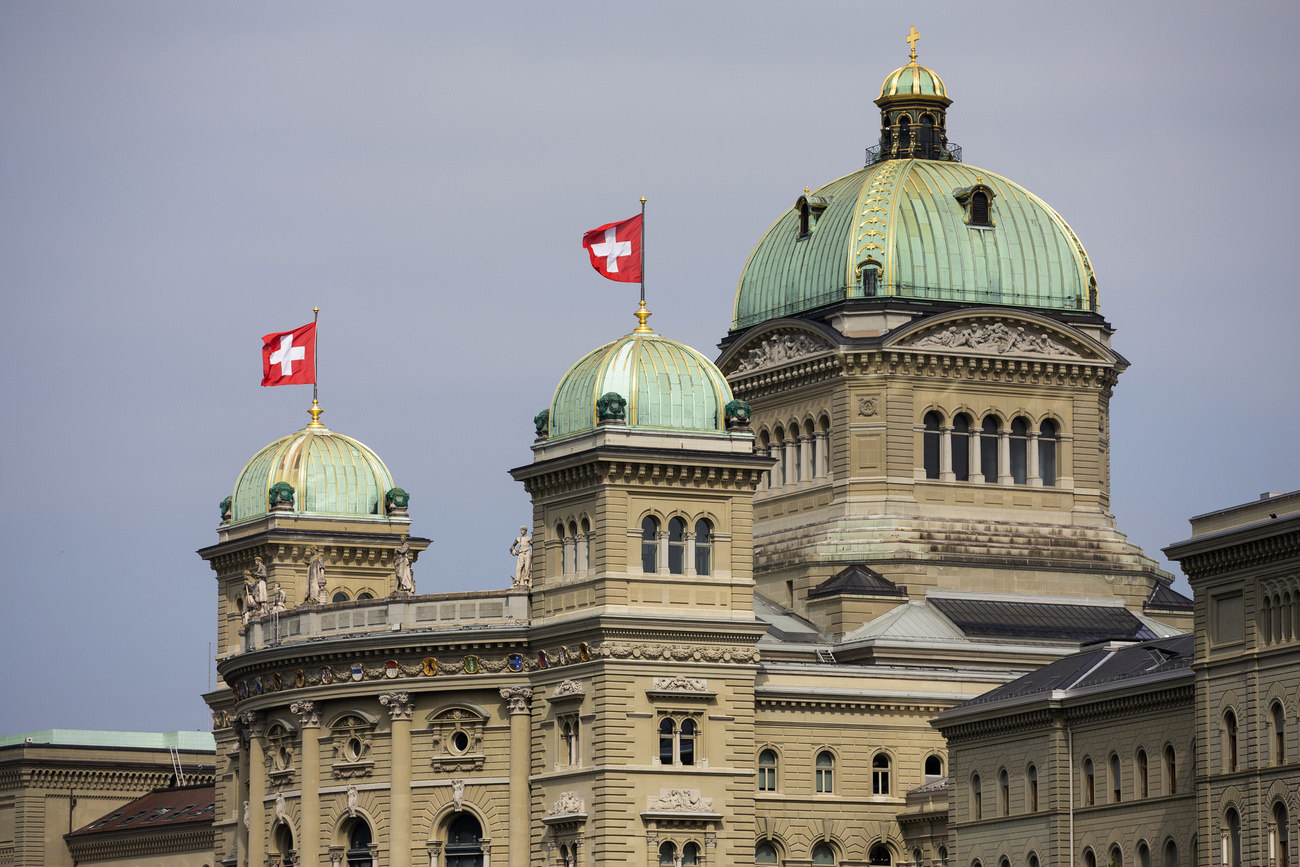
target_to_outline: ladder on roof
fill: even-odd
[[[171,746],[169,750],[176,780],[176,787],[183,787],[185,783],[183,771],[177,747]]]
[[[816,654],[819,662],[834,664],[836,661],[831,650],[828,648],[819,648],[816,649]]]

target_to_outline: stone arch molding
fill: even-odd
[[[719,359],[718,366],[727,377],[747,375],[758,371],[780,366],[834,350],[834,345],[829,337],[807,323],[796,320],[777,320],[747,336],[740,342],[726,351]]]
[[[951,312],[912,323],[897,330],[884,341],[884,347],[995,356],[1033,357],[1065,362],[1087,362],[1116,363],[1119,359],[1111,350],[1086,334],[1043,315],[1028,311],[991,308],[977,308]]]

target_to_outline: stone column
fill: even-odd
[[[669,548],[668,539],[669,535],[667,531],[660,531],[657,536],[657,566],[656,570],[657,574],[669,574],[668,552]]]
[[[812,464],[812,450],[813,440],[810,435],[806,435],[798,437],[798,448],[800,459],[800,467],[799,478],[801,483],[809,483],[813,477]]]
[[[500,688],[500,696],[507,701],[510,720],[510,743],[508,801],[509,806],[508,867],[530,867],[531,808],[529,778],[531,767],[530,751],[531,737],[531,722],[530,703],[533,692],[532,688],[521,686]]]
[[[247,848],[249,867],[262,867],[264,860],[266,833],[264,818],[264,801],[267,785],[264,744],[265,726],[264,716],[259,712],[243,712],[239,718],[247,729],[249,741],[249,784],[247,817],[248,821]]]
[[[290,711],[299,715],[301,743],[301,772],[300,829],[297,844],[300,864],[316,866],[319,862],[319,829],[320,825],[319,798],[320,777],[319,734],[319,703],[311,701],[298,701],[291,704]]]
[[[940,429],[940,451],[939,456],[940,462],[939,471],[939,479],[945,481],[955,481],[955,474],[952,469],[952,439],[951,435],[954,428],[950,425],[942,425]]]
[[[695,569],[696,537],[693,532],[686,532],[684,535],[684,553],[683,574],[687,576],[693,576],[697,574]]]
[[[1027,437],[1027,486],[1041,487],[1043,483],[1040,475],[1039,458],[1039,431],[1029,431]]]
[[[1004,485],[1014,485],[1014,477],[1011,473],[1010,456],[1010,429],[1003,428],[999,430],[999,472],[998,483]]]
[[[430,842],[426,844],[429,857],[429,867],[439,867],[439,861],[442,849],[442,841]]]
[[[411,797],[411,733],[413,702],[408,692],[393,692],[380,695],[380,703],[388,708],[391,716],[390,844],[389,863],[393,867],[411,867],[411,841],[410,836],[412,820]]]
[[[785,472],[784,486],[787,490],[792,489],[798,484],[797,453],[796,454],[797,438],[790,436],[784,441],[784,456],[783,465]]]
[[[771,470],[760,473],[758,484],[756,487],[756,493],[767,493],[770,484]],[[765,457],[769,454],[769,450],[760,446],[755,448],[755,454]]]
[[[820,478],[825,478],[829,476],[829,456],[828,452],[829,438],[827,431],[818,431],[815,435],[815,477]]]
[[[578,577],[587,577],[589,565],[588,538],[587,534],[579,534],[576,538],[575,542],[576,554],[575,560],[576,568],[576,573]]]
[[[969,438],[969,464],[970,470],[969,481],[976,483],[981,483],[985,482],[982,466],[981,431],[979,427],[972,426]]]
[[[576,538],[569,536],[565,536],[563,543],[563,556],[562,575],[571,577],[575,571],[574,566],[576,558]]]
[[[235,726],[240,729],[239,734],[240,749],[237,774],[235,813],[236,823],[237,864],[241,865],[246,864],[248,848],[248,829],[245,823],[247,817],[249,768],[249,754],[247,733],[236,720]]]

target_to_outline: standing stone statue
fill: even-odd
[[[415,590],[411,561],[411,548],[408,535],[403,534],[401,538],[402,542],[394,551],[394,565],[396,580],[396,596],[414,596]]]
[[[244,626],[247,627],[251,619],[259,614],[258,605],[256,598],[254,585],[251,580],[251,574],[246,569],[244,573],[243,596],[243,602],[242,621]]]
[[[307,592],[304,602],[322,604],[326,602],[326,593],[324,573],[324,557],[318,548],[312,547],[307,552],[310,557],[308,567]]]
[[[261,558],[256,556],[252,572],[245,572],[246,577],[250,575],[253,585],[253,594],[257,604],[259,614],[265,614],[268,606],[267,579],[268,575],[267,570]]]
[[[516,566],[513,581],[514,586],[531,587],[532,543],[528,535],[526,526],[520,526],[520,534],[514,541],[508,553],[516,557]]]
[[[286,609],[287,597],[285,592],[279,583],[275,583],[271,599],[271,611],[274,613],[282,612]]]

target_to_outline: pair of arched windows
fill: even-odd
[[[1300,592],[1293,593],[1287,590],[1281,592],[1265,593],[1262,599],[1260,616],[1258,621],[1261,641],[1266,644],[1291,641],[1300,639]]]
[[[338,589],[331,595],[331,603],[339,603],[349,601],[349,595],[346,590]],[[356,601],[361,601],[373,599],[375,597],[371,593],[363,590],[356,595]]]
[[[756,844],[754,858],[756,864],[765,865],[779,865],[780,857],[777,847],[772,841],[762,840]],[[837,863],[837,857],[835,851],[828,843],[820,842],[813,846],[811,853],[811,863],[817,867],[828,867]],[[872,865],[880,864],[887,865],[893,863],[889,858],[889,852],[887,848],[877,845],[869,852],[868,863]],[[884,849],[884,861],[880,860],[879,849]]]
[[[687,522],[679,516],[669,519],[667,532],[661,532],[660,520],[653,516],[647,516],[642,521],[641,546],[642,571],[647,574],[659,573],[707,575],[711,574],[713,540],[713,527],[709,520],[702,518],[695,520],[694,533],[687,533]]]
[[[931,410],[923,417],[923,465],[926,478],[950,481],[973,481],[991,484],[1003,484],[1055,486],[1057,481],[1059,427],[1055,421],[1045,418],[1034,431],[1028,419],[1018,416],[1012,419],[1009,427],[1003,429],[1001,420],[995,415],[985,416],[977,430],[966,413],[956,413],[950,426],[944,424],[941,413]]]
[[[691,867],[700,863],[700,848],[696,842],[687,842],[681,848],[680,862],[678,858],[678,850],[676,844],[670,841],[664,841],[659,848],[659,867]]]
[[[555,530],[556,537],[561,543],[561,577],[581,578],[590,575],[590,543],[591,529],[590,522],[584,517],[580,521],[570,520],[566,526],[563,522],[557,524]]]
[[[695,764],[696,753],[695,749],[698,730],[697,723],[692,719],[677,720],[671,717],[664,717],[659,723],[659,764],[669,766],[691,766]]]

